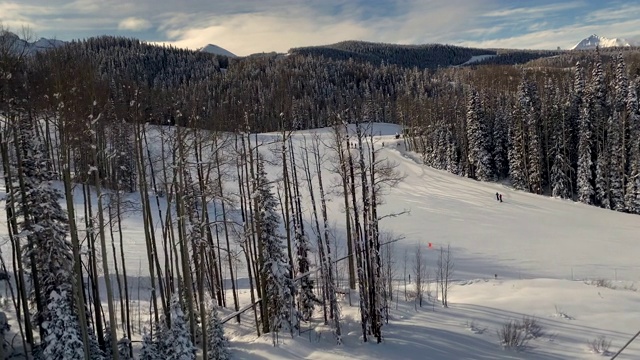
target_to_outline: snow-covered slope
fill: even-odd
[[[468,65],[482,61],[486,59],[491,58],[497,56],[497,55],[490,54],[488,55],[477,55],[473,56],[467,61],[459,65],[462,65],[460,66]]]
[[[613,38],[611,39],[594,34],[582,40],[573,47],[571,48],[574,50],[585,50],[594,49],[597,47],[620,47],[639,46],[640,44],[639,42],[625,39],[623,38]]]
[[[604,358],[589,352],[588,342],[602,335],[612,342],[610,351],[617,351],[638,329],[640,294],[637,290],[640,277],[638,235],[640,231],[640,217],[514,190],[504,184],[479,182],[423,166],[418,155],[405,149],[403,139],[395,139],[395,134],[403,132],[397,125],[375,124],[373,144],[379,151],[377,158],[390,160],[405,177],[398,185],[387,191],[378,216],[408,210],[408,214],[381,220],[381,230],[403,238],[394,244],[395,283],[388,324],[383,325],[383,344],[361,343],[357,291],[342,294],[340,300],[342,320],[342,345],[336,346],[330,328],[324,326],[321,311],[293,337],[281,332],[278,346],[273,346],[271,334],[256,337],[251,310],[243,314],[241,325],[229,320],[225,332],[230,339],[234,359],[318,359],[322,360],[407,359],[534,359],[547,360]],[[126,264],[119,264],[127,269],[136,324],[148,325],[143,309],[148,309],[149,293],[146,246],[140,212],[129,212],[123,220],[122,234],[126,247]],[[455,265],[454,284],[449,291],[449,309],[437,305],[437,291],[431,283],[429,299],[421,309],[414,301],[414,283],[408,282],[406,297],[403,276],[404,269],[412,275],[417,244],[423,247],[432,280],[440,246],[451,245]],[[522,320],[523,316],[535,316],[544,334],[528,341],[527,347],[518,352],[502,349],[496,332],[509,320]],[[322,139],[321,155],[325,158],[323,180],[327,187],[341,188],[329,170],[334,166],[331,128],[295,132],[292,136],[295,156],[304,156],[303,149],[315,134]],[[334,253],[337,259],[345,255],[344,230],[345,222],[339,195],[333,195],[328,203],[332,238],[337,242]],[[162,136],[170,137],[173,127],[149,127],[151,154],[158,155]],[[280,136],[273,133],[257,135],[264,157],[274,157],[269,149]],[[246,272],[240,265],[238,269],[241,305],[250,301]],[[618,359],[640,359],[640,342],[634,342]],[[0,238],[8,234],[4,204],[0,201]],[[152,200],[151,211],[157,223],[159,210],[166,211],[166,198],[159,198],[159,207]],[[281,178],[281,167],[266,166],[270,180]],[[337,265],[340,285],[345,286],[345,265],[343,261]],[[11,269],[10,244],[3,242],[4,260]],[[303,181],[301,188],[304,209],[312,207]],[[131,202],[139,205],[139,194],[129,194]],[[503,194],[503,203],[496,201],[495,192]],[[77,190],[76,202],[82,202],[81,188]],[[0,176],[0,200],[5,196]],[[229,316],[231,309],[221,309],[223,316]],[[158,228],[158,243],[161,247],[161,232]]]
[[[269,335],[258,338],[250,331],[242,334],[233,323],[228,323],[235,356],[244,359],[294,359],[305,358],[335,360],[375,359],[538,359],[542,360],[587,359],[599,356],[590,352],[588,343],[601,335],[612,341],[610,351],[617,351],[637,330],[637,326],[624,319],[640,315],[637,306],[640,296],[634,284],[640,277],[640,268],[637,264],[640,248],[636,245],[640,226],[640,217],[514,190],[504,184],[479,182],[423,166],[417,154],[405,150],[403,140],[393,138],[401,130],[393,125],[377,124],[373,129],[375,147],[380,149],[379,158],[397,163],[397,170],[406,176],[402,182],[387,192],[379,216],[409,210],[409,214],[380,221],[381,230],[404,238],[394,245],[397,286],[389,322],[383,329],[384,343],[379,345],[361,343],[357,294],[345,295],[341,304],[343,317],[343,345],[336,347],[330,330],[322,326],[320,316],[311,324],[306,324],[302,336],[284,339],[281,345],[273,348]],[[455,284],[450,291],[450,306],[446,310],[434,303],[433,297],[424,308],[417,307],[411,295],[404,297],[403,267],[405,263],[411,274],[417,244],[422,244],[430,269],[437,263],[438,248],[450,244],[455,258]],[[499,344],[497,332],[509,320],[522,320],[523,316],[535,316],[545,335],[530,340],[523,351],[504,350]],[[327,145],[331,145],[331,133],[326,129],[296,132],[293,136],[295,146],[300,147],[314,134],[319,134]],[[338,198],[328,204],[340,240],[345,221]],[[640,358],[640,343],[634,343],[618,359]],[[279,178],[278,167],[269,167],[270,178]],[[260,136],[265,143],[276,139],[278,135],[267,134]],[[596,287],[589,279],[608,279],[601,282],[608,287]],[[496,201],[495,192],[503,194],[503,203]],[[346,250],[344,245],[338,247],[338,256],[342,256]],[[329,160],[332,152],[326,147],[323,151]],[[431,296],[437,297],[437,290],[431,285]],[[408,293],[412,294],[414,283],[408,283]]]
[[[231,52],[223,48],[213,44],[209,44],[198,50],[201,52],[204,52],[214,54],[226,56],[232,58],[236,58],[237,56]]]

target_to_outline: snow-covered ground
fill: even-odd
[[[488,54],[486,55],[477,55],[473,56],[467,61],[459,65],[467,65],[479,62],[484,60],[490,58],[497,56],[498,55]]]
[[[279,346],[273,348],[270,335],[257,338],[251,326],[251,311],[242,315],[242,326],[228,321],[227,330],[236,358],[241,359],[520,359],[586,359],[598,357],[590,353],[586,343],[602,335],[611,340],[611,352],[619,349],[640,327],[640,293],[636,291],[640,277],[640,217],[601,209],[573,202],[520,192],[500,183],[483,183],[425,167],[416,154],[405,151],[403,139],[395,139],[393,134],[401,132],[396,125],[377,124],[374,129],[376,147],[381,147],[379,157],[397,163],[397,170],[406,177],[385,195],[380,215],[408,211],[405,215],[381,221],[382,230],[403,238],[394,244],[398,298],[392,305],[389,323],[383,329],[383,344],[362,344],[358,321],[357,294],[341,299],[344,318],[343,345],[336,346],[329,329],[321,325],[320,319],[303,327],[304,332],[293,339],[281,333]],[[406,255],[410,272],[416,244],[433,244],[433,249],[426,251],[428,266],[435,267],[438,247],[450,245],[455,264],[455,282],[449,294],[450,307],[445,309],[430,302],[423,308],[416,308],[412,299],[405,300],[402,273]],[[124,220],[123,233],[127,254],[127,268],[134,300],[138,280],[147,277],[146,247],[139,214],[132,213]],[[518,352],[503,349],[498,343],[497,330],[508,320],[521,320],[523,316],[534,316],[542,327],[544,335],[529,341],[524,349]],[[344,244],[344,217],[339,196],[329,202],[330,222],[339,243]],[[298,148],[314,134],[319,134],[326,145],[331,142],[331,130],[321,129],[294,133],[294,142]],[[618,359],[640,359],[640,342],[635,342]],[[6,219],[3,207],[0,211],[0,236],[6,237]],[[269,166],[269,177],[275,179],[282,175],[278,166]],[[326,171],[325,188],[338,187],[334,179]],[[263,134],[258,138],[265,142],[277,139],[278,134]],[[240,286],[242,299],[245,304],[249,299],[247,286]],[[141,304],[148,301],[147,286],[143,282]],[[330,165],[330,150],[324,149],[327,169]],[[495,192],[503,194],[503,203],[496,201]],[[339,245],[338,255],[346,253],[344,245]],[[8,248],[3,246],[4,259],[8,261]],[[166,204],[161,198],[160,207],[164,213]],[[598,280],[609,287],[596,287]],[[76,203],[82,203],[81,196],[76,196]]]

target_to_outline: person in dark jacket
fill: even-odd
[[[498,191],[497,193],[496,191],[496,200],[499,201],[500,200],[499,195]]]
[[[502,194],[499,194],[499,200],[502,204],[503,201],[502,198]]]

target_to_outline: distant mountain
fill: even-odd
[[[17,53],[35,54],[35,53],[49,49],[56,48],[68,44],[65,41],[42,38],[34,42],[29,42],[20,38],[19,36],[11,32],[5,31],[0,33],[0,42],[5,46],[9,46],[11,50]]]
[[[595,34],[594,34],[582,40],[571,49],[574,50],[585,50],[594,49],[597,47],[603,48],[608,47],[621,47],[640,46],[640,42],[628,40],[623,38],[611,38],[601,37]]]
[[[219,55],[226,56],[230,58],[237,58],[237,56],[231,52],[223,48],[213,44],[209,44],[198,50],[201,52],[204,52]]]
[[[59,47],[66,45],[68,43],[65,41],[53,39],[40,38],[40,39],[32,43],[29,43],[32,52],[36,52]]]

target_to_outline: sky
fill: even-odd
[[[240,56],[271,51],[284,52],[293,47],[330,44],[346,40],[359,40],[400,44],[421,44],[436,43],[489,48],[551,49],[559,48],[567,49],[592,34],[611,38],[615,37],[640,40],[640,0],[574,0],[562,1],[540,0],[186,0],[178,1],[155,0],[0,0],[0,25],[19,34],[24,27],[32,33],[34,40],[40,37],[70,40],[102,35],[110,35],[130,37],[149,42],[169,44],[184,48],[196,49],[212,43]]]

